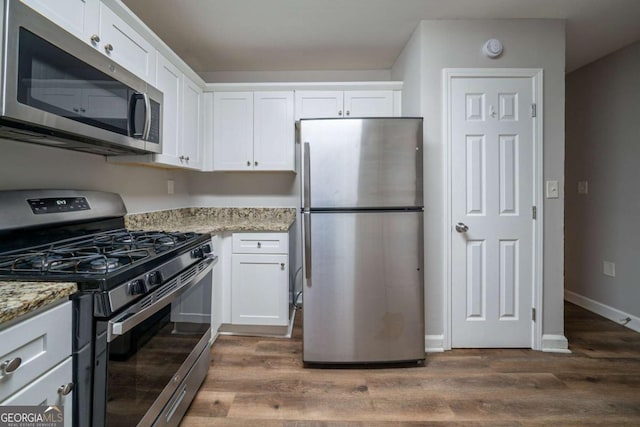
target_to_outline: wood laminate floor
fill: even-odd
[[[219,337],[212,349],[213,360],[208,376],[182,422],[181,427],[212,426],[404,426],[640,426],[640,334],[623,327],[571,304],[565,304],[565,330],[572,354],[545,353],[522,349],[457,350],[427,355],[425,367],[393,369],[304,369],[301,360],[301,324],[297,322],[293,339],[288,340],[241,337]]]

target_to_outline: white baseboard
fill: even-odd
[[[604,304],[589,298],[567,290],[565,290],[564,295],[566,300],[588,310],[593,312],[614,322],[624,326],[637,332],[640,332],[640,318]],[[631,319],[627,322],[625,319]]]
[[[547,334],[543,334],[542,339],[542,352],[565,353],[572,353],[568,348],[568,342],[567,338],[563,335]]]
[[[440,352],[444,352],[444,335],[425,335],[425,352],[430,353]]]

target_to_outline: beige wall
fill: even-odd
[[[640,228],[640,198],[638,188],[640,178],[640,41],[567,75],[567,144],[566,249],[566,290],[588,300],[576,301],[582,303],[617,322],[628,316],[635,317],[628,325],[640,331]],[[615,263],[616,277],[603,275],[604,260]],[[588,195],[577,195],[577,182],[588,180]]]
[[[414,96],[407,91],[420,91],[420,113],[424,117],[425,175],[425,254],[426,286],[426,316],[427,336],[440,337],[444,331],[443,305],[445,288],[445,242],[449,232],[445,227],[444,209],[445,199],[444,189],[445,183],[443,163],[445,149],[442,130],[442,69],[448,68],[541,68],[544,72],[544,180],[558,180],[562,189],[564,180],[564,76],[565,54],[565,22],[558,20],[440,20],[436,21],[422,21],[418,30],[421,41],[421,82],[415,82],[415,59],[410,60],[402,56],[392,70],[391,79],[408,82],[403,91],[403,98]],[[563,295],[563,193],[559,199],[544,200],[544,292],[543,334],[559,341],[550,345],[564,346]],[[500,58],[491,60],[482,54],[482,45],[488,38],[499,38],[504,44],[504,53]],[[413,52],[417,48],[407,45]]]

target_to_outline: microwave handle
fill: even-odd
[[[145,123],[143,128],[141,131],[137,131],[135,117],[136,119],[136,109],[138,106],[138,102],[140,99],[144,100],[145,94],[135,92],[131,95],[129,102],[129,123],[130,135],[131,137],[144,139],[144,131],[146,130],[147,122],[148,121],[145,114]],[[145,109],[146,107],[146,99],[145,101]]]
[[[151,128],[151,104],[149,96],[147,93],[143,93],[143,97],[145,105],[145,123],[143,131],[142,140],[148,141]]]

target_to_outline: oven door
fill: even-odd
[[[210,358],[209,351],[211,312],[212,264],[203,261],[157,289],[152,295],[145,297],[156,301],[146,307],[136,306],[108,321],[97,322],[96,329],[98,334],[96,342],[94,372],[93,426],[129,426],[154,424],[164,408],[163,417],[167,412],[166,407],[171,405],[168,421],[160,424],[177,425],[188,405],[188,401],[181,405],[187,395],[190,401],[204,378]],[[189,277],[194,267],[197,272],[188,279],[189,284],[171,283],[183,276]],[[189,393],[185,392],[187,378],[190,383]],[[207,364],[204,370],[193,366]],[[194,379],[193,369],[199,372]]]

